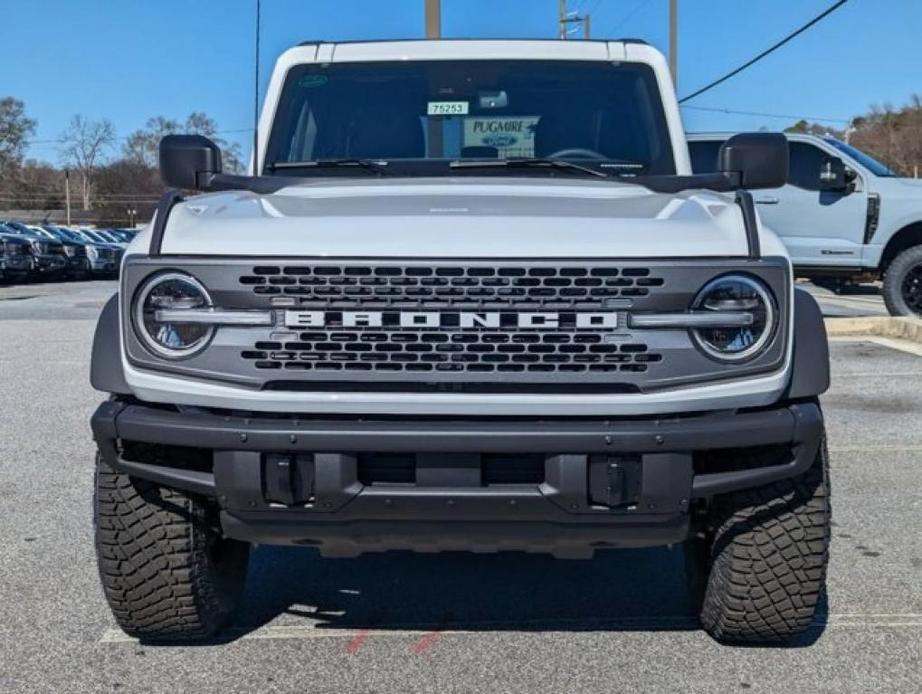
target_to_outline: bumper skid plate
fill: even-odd
[[[517,420],[427,420],[241,417],[202,411],[180,411],[111,400],[100,405],[91,422],[103,458],[110,466],[133,476],[218,499],[223,530],[230,537],[255,542],[317,546],[325,556],[347,556],[388,549],[495,551],[509,549],[551,553],[563,557],[589,557],[595,548],[662,545],[685,540],[689,530],[689,509],[694,499],[765,484],[802,473],[812,464],[823,436],[821,409],[813,403],[790,404],[770,409],[655,419]],[[773,447],[785,452],[783,459],[707,470],[696,467],[696,452]],[[128,442],[205,451],[210,464],[183,467],[181,454],[163,464],[130,458]],[[488,458],[505,460],[506,478],[488,472]],[[532,461],[529,476],[523,478],[517,459]]]

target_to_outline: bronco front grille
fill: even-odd
[[[526,308],[574,306],[584,304],[598,305],[608,300],[621,298],[627,300],[648,296],[653,289],[664,285],[664,279],[645,267],[527,266],[503,265],[496,267],[477,265],[402,266],[398,265],[367,266],[322,264],[314,266],[254,266],[252,272],[239,277],[240,284],[251,288],[253,294],[296,298],[301,306],[321,306],[337,308],[348,306],[433,306],[456,305],[497,306]]]
[[[742,377],[775,369],[783,365],[788,323],[788,270],[784,259],[745,259],[503,258],[225,258],[179,259],[167,256],[156,259],[132,259],[126,266],[123,296],[135,296],[140,286],[158,271],[186,271],[207,287],[215,308],[232,312],[252,312],[266,322],[220,325],[202,353],[169,363],[149,352],[130,326],[125,332],[126,353],[133,364],[190,378],[228,382],[265,390],[316,392],[636,393]],[[731,364],[716,362],[697,348],[689,329],[640,327],[633,320],[640,315],[687,313],[697,293],[717,276],[739,271],[766,282],[779,304],[779,330],[770,350],[750,362]],[[123,306],[123,325],[131,326],[130,303]]]
[[[295,341],[257,341],[251,349],[243,350],[240,355],[259,369],[282,369],[290,371],[346,371],[411,372],[526,373],[643,372],[663,358],[661,354],[650,351],[646,344],[636,341],[617,342],[617,337],[593,332],[570,330],[518,330],[511,332],[470,329],[432,330],[365,328],[334,328],[299,332]]]
[[[291,305],[305,309],[389,309],[412,308],[416,310],[497,309],[515,313],[546,310],[609,310],[628,306],[666,283],[647,267],[520,265],[353,265],[319,264],[315,265],[262,265],[239,277],[239,283],[278,306]],[[258,340],[240,355],[260,370],[331,372],[518,374],[641,373],[664,358],[645,344],[607,331],[576,329],[562,317],[559,328],[528,329],[504,323],[501,328],[469,327],[410,328],[391,325],[360,328],[338,324],[335,319],[322,328],[289,334],[285,340]]]

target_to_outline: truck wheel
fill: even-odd
[[[217,529],[215,509],[202,498],[133,478],[111,469],[97,453],[94,504],[95,540],[99,572],[105,595],[118,624],[129,635],[147,641],[192,641],[212,638],[229,622],[242,595],[249,554],[249,544],[221,538]]]
[[[916,246],[907,249],[898,254],[886,271],[883,284],[883,295],[886,307],[892,316],[922,316],[922,246]]]
[[[828,455],[824,441],[810,470],[800,476],[757,488],[715,497],[711,513],[713,531],[705,541],[697,541],[703,551],[689,559],[689,565],[698,563],[707,576],[700,602],[700,619],[706,631],[719,641],[741,643],[784,642],[805,631],[810,625],[825,585],[831,518],[828,479]],[[695,545],[693,540],[687,553],[695,555]]]

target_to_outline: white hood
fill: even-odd
[[[268,196],[236,191],[196,196],[173,208],[161,246],[164,254],[207,255],[358,257],[500,257],[509,258],[666,257],[745,256],[748,250],[740,208],[725,196],[701,191],[670,195],[653,193],[644,187],[618,182],[523,178],[456,178],[422,179],[327,179],[295,184]],[[784,254],[773,234],[763,234],[764,254]]]

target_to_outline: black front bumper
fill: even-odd
[[[549,552],[561,556],[587,556],[597,547],[649,546],[683,541],[688,535],[693,500],[739,489],[755,487],[804,472],[812,464],[823,435],[822,413],[814,403],[789,404],[769,409],[653,419],[492,420],[291,418],[244,417],[109,401],[100,406],[91,422],[103,459],[113,467],[137,477],[216,498],[222,509],[221,523],[226,535],[247,541],[315,545],[326,555],[353,555],[366,551],[392,549],[492,551],[506,549]],[[540,478],[524,483],[490,484],[481,473],[481,455],[541,456]],[[372,453],[412,459],[412,480],[370,482],[361,472],[363,459]],[[137,442],[206,453],[194,467],[132,459],[125,454]],[[755,456],[737,469],[700,453],[775,450],[776,456]]]

